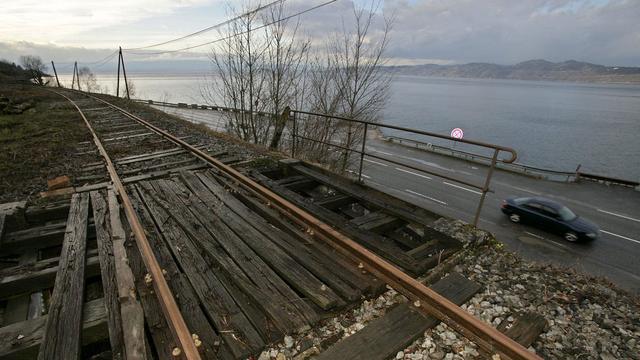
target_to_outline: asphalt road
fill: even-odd
[[[490,187],[494,192],[487,195],[478,226],[491,232],[510,249],[531,260],[553,263],[593,275],[604,277],[633,293],[640,294],[640,191],[620,186],[610,186],[584,181],[577,183],[562,183],[536,179],[496,169]],[[363,181],[373,187],[445,216],[472,222],[481,193],[476,189],[434,176],[422,173],[373,158],[365,158],[363,174]],[[577,214],[598,224],[602,230],[602,238],[588,243],[569,243],[560,236],[524,225],[511,223],[500,210],[500,203],[505,197],[514,196],[543,196],[564,203]],[[453,158],[378,140],[367,140],[367,152],[431,171],[462,179],[474,184],[483,185],[488,167]]]

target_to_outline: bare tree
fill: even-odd
[[[291,25],[285,19],[285,8],[283,3],[279,3],[277,6],[270,8],[270,12],[263,18],[263,22],[270,25],[265,28],[265,36],[268,40],[266,52],[267,80],[267,95],[269,103],[268,109],[273,115],[273,131],[269,147],[274,149],[279,146],[286,123],[287,116],[282,116],[283,110],[297,100],[296,97],[304,88],[305,73],[310,45],[310,41],[306,39],[300,39],[299,32],[300,22]]]
[[[242,139],[256,143],[263,144],[267,142],[268,124],[264,123],[264,118],[256,113],[267,111],[267,101],[265,91],[265,52],[269,42],[261,34],[256,32],[258,17],[257,12],[248,12],[246,6],[242,12],[247,12],[247,15],[229,24],[220,34],[223,40],[217,44],[211,52],[210,57],[217,71],[213,84],[205,89],[205,96],[209,102],[215,102],[216,99],[221,98],[225,106],[238,109],[241,111],[228,114],[228,130]]]
[[[372,1],[369,7],[354,7],[352,26],[344,25],[342,31],[336,34],[327,42],[324,60],[321,54],[316,59],[309,75],[311,83],[310,89],[311,111],[371,122],[379,121],[384,105],[388,97],[391,78],[382,68],[387,62],[385,54],[389,41],[390,30],[393,22],[392,18],[383,17],[381,25],[376,28],[378,19],[376,15],[380,7],[380,1]],[[324,126],[335,130],[332,134],[330,129],[315,132],[322,136],[330,133],[332,142],[343,149],[339,164],[334,164],[338,170],[345,171],[350,164],[352,152],[360,145],[364,135],[364,125],[342,121],[328,121]],[[329,149],[325,150],[324,155],[329,156]]]
[[[26,55],[24,56],[20,56],[20,61],[25,70],[31,71],[30,72],[33,80],[39,85],[46,85],[49,81],[44,81],[43,77],[48,76],[46,72],[48,68],[43,62],[41,58],[37,56]]]
[[[99,86],[95,75],[88,66],[84,66],[78,69],[78,82],[83,89],[88,92],[97,92],[101,90]]]

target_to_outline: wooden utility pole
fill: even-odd
[[[118,62],[117,83],[117,85],[116,96],[119,97],[119,93],[120,73],[120,69],[122,66],[122,71],[124,79],[125,86],[127,99],[130,99],[130,96],[128,84],[124,60],[121,47],[119,47]]]
[[[120,71],[122,52],[121,47],[119,47],[118,61],[117,78],[117,84],[116,93],[116,97],[119,97],[119,91],[120,75]]]
[[[74,62],[73,76],[72,81],[72,86],[71,88],[73,91],[75,83],[76,82],[77,62]],[[78,87],[79,89],[79,84]]]
[[[81,91],[79,75],[78,67],[77,66],[77,62],[75,62],[74,67],[75,73],[75,77],[77,82],[78,90]]]
[[[61,87],[58,76],[55,66],[53,61],[51,61],[52,66],[55,76],[58,88],[59,87]]]
[[[126,72],[124,60],[121,47],[119,49],[119,55],[120,59],[119,62],[121,63],[125,86],[126,91],[127,99],[130,99],[130,96],[128,84]]]

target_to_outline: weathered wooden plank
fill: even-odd
[[[221,358],[244,357],[265,345],[260,338],[258,345],[252,334],[243,333],[235,330],[232,326],[243,313],[236,308],[224,312],[218,317],[211,317],[211,313],[207,309],[221,306],[217,293],[226,292],[224,287],[214,278],[206,278],[212,282],[205,285],[214,289],[207,292],[198,293],[196,285],[204,285],[193,281],[180,271],[171,252],[155,224],[152,217],[135,188],[130,193],[131,199],[143,225],[147,232],[147,237],[160,265],[166,272],[165,276],[180,308],[188,327],[198,335],[202,342],[200,353],[203,358]],[[139,253],[131,247],[127,247],[132,269],[135,275],[137,287],[143,301],[143,305],[148,325],[157,348],[167,351],[166,355],[159,355],[161,359],[170,358],[170,354],[175,342],[163,316],[157,299],[153,293],[153,288],[143,283],[146,272]],[[209,322],[208,317],[216,326],[218,330],[227,331],[218,336]],[[177,249],[173,249],[177,254],[182,252]],[[204,270],[211,272],[210,267]],[[220,336],[224,339],[223,345]],[[250,349],[250,345],[256,347]]]
[[[337,343],[319,355],[316,360],[348,359],[353,360],[385,360],[390,358],[424,334],[425,330],[436,326],[440,321],[433,317],[424,315],[407,302],[395,307],[382,317],[372,321],[361,330]],[[480,290],[480,285],[458,274],[453,273],[434,284],[431,289],[455,303],[459,305],[470,299],[474,294]]]
[[[347,195],[341,194],[334,194],[336,195],[319,200],[315,201],[316,205],[324,207],[330,210],[335,210],[343,206],[353,203],[355,200],[351,197]]]
[[[137,168],[125,170],[126,171],[119,171],[120,176],[126,176],[141,173],[146,173],[155,170],[165,168],[173,168],[185,166],[192,163],[202,161],[199,159],[194,157],[190,157],[182,160],[161,163],[153,165],[149,165]]]
[[[45,332],[45,328],[48,318],[48,314],[43,316],[0,328],[0,359],[33,359],[37,357],[38,349],[40,346]],[[82,312],[82,332],[81,345],[88,345],[107,338],[108,336],[108,330],[105,307],[103,299],[95,299],[84,304]]]
[[[0,213],[0,247],[2,247],[3,240],[3,236],[5,231],[6,218],[6,214],[2,213]]]
[[[307,191],[316,187],[320,184],[319,183],[313,179],[307,177],[304,177],[304,178],[296,181],[288,182],[281,184],[279,184],[293,191],[299,192],[302,191]]]
[[[115,269],[112,240],[107,212],[108,211],[107,204],[102,195],[98,192],[92,192],[90,195],[97,241],[103,292],[108,322],[110,343],[111,347],[112,355],[114,359],[121,359],[125,358],[124,342],[122,324]]]
[[[348,257],[325,244],[320,242],[304,233],[304,229],[301,229],[289,222],[283,216],[273,209],[266,206],[255,198],[246,193],[239,191],[234,194],[243,204],[269,222],[265,232],[272,233],[275,231],[282,231],[290,237],[291,243],[286,245],[286,249],[294,248],[297,246],[305,246],[305,252],[316,257],[317,260],[325,264],[326,268],[341,270],[334,273],[335,277],[339,277],[347,283],[363,292],[377,293],[379,289],[383,288],[384,284],[368,273],[362,273],[358,268],[358,264]],[[216,181],[209,172],[196,175],[207,185],[206,178]],[[217,179],[228,187],[233,187],[233,185],[221,179]]]
[[[60,219],[64,219],[68,216],[69,208],[69,202],[64,202],[58,204],[48,205],[41,207],[28,207],[25,211],[25,216],[27,221],[31,224],[41,223]]]
[[[226,224],[235,232],[242,241],[263,259],[271,268],[294,288],[308,297],[317,305],[326,310],[338,305],[341,301],[340,297],[335,294],[331,288],[327,286],[299,263],[293,259],[283,250],[274,244],[271,240],[248,223],[245,219],[241,219],[226,206],[216,194],[223,195],[226,191],[221,187],[211,183],[212,188],[207,188],[198,179],[191,178],[190,184],[193,188],[195,194]]]
[[[365,215],[351,220],[352,223],[361,229],[366,231],[383,232],[397,227],[403,224],[405,222],[403,220],[398,218],[379,211],[371,212]]]
[[[181,154],[186,153],[186,150],[180,147],[177,147],[169,149],[143,154],[127,156],[113,160],[116,165],[122,165],[159,158]]]
[[[44,301],[42,292],[38,291],[31,293],[28,290],[27,295],[20,296],[16,298],[9,299],[5,308],[5,313],[3,326],[9,324],[42,316],[44,309]],[[27,266],[31,266],[37,262],[39,252],[31,250],[24,253],[20,258],[19,264],[23,267]],[[0,294],[2,294],[3,290],[0,290]]]
[[[261,343],[255,336],[257,331],[264,338],[269,335],[267,329],[274,329],[277,334],[293,331],[307,323],[299,323],[295,307],[286,299],[273,297],[273,293],[258,286],[264,281],[258,272],[251,279],[232,258],[234,254],[227,254],[214,239],[193,216],[183,216],[190,213],[173,194],[161,193],[147,184],[139,185],[146,188],[146,204],[162,231],[171,249],[180,249],[180,251],[173,251],[200,296],[205,308],[228,344],[242,350],[234,341],[234,336],[227,340],[228,332],[234,331],[252,341],[251,345]],[[240,263],[253,263],[253,257],[247,253],[244,258],[239,258]],[[167,206],[159,197],[172,202],[170,215],[162,205]],[[229,321],[225,319],[225,314],[238,314]],[[259,305],[261,310],[257,312],[253,304]],[[149,197],[149,192],[157,192],[154,197]],[[216,304],[208,303],[215,298]],[[211,268],[216,269],[218,273],[211,272]],[[289,315],[285,310],[294,311]],[[246,298],[250,301],[240,301]]]
[[[278,246],[279,250],[286,253],[299,264],[303,266],[321,281],[337,292],[347,300],[356,300],[362,295],[361,291],[344,281],[338,274],[344,272],[348,273],[347,269],[343,269],[339,264],[329,259],[323,262],[314,254],[312,250],[296,239],[279,229],[270,225],[261,217],[250,210],[237,199],[232,196],[220,185],[211,178],[205,177],[201,180],[196,175],[189,173],[181,173],[184,182],[197,194],[206,194],[212,192],[218,197],[231,212],[225,211],[228,216],[222,220],[228,223],[243,219],[246,224],[254,229],[259,233],[252,232],[247,236],[251,237],[264,238]]]
[[[67,226],[66,222],[58,222],[54,223],[5,234],[2,246],[0,249],[0,253],[5,254],[20,253],[26,249],[35,250],[60,245],[63,241]],[[95,229],[91,220],[88,227],[87,237],[92,238],[95,234]]]
[[[531,346],[544,329],[546,325],[546,319],[540,315],[532,312],[528,312],[518,316],[509,328],[505,330],[505,326],[501,325],[508,323],[505,321],[497,328],[506,335],[520,344],[525,347]]]
[[[329,173],[326,171],[301,163],[290,165],[297,173],[306,175],[318,181],[334,188],[363,202],[374,206],[396,216],[404,219],[408,222],[412,222],[425,225],[429,225],[433,221],[441,216],[401,200],[392,196],[354,182],[338,175]]]
[[[302,196],[273,182],[273,181],[258,173],[252,175],[259,181],[280,195],[302,208],[313,214],[320,219],[340,229],[346,235],[385,258],[389,260],[401,268],[413,275],[421,274],[425,270],[392,241],[378,234],[361,230],[351,224],[343,217],[325,208],[318,206]]]
[[[56,275],[59,270],[58,262],[60,258],[53,258],[42,260],[36,263],[3,269],[0,273],[0,299],[5,299],[20,294],[32,292],[45,289],[53,286],[56,279]],[[100,269],[99,260],[97,256],[90,256],[97,254],[93,251],[86,260],[85,271],[85,279],[100,274]]]
[[[80,355],[80,344],[82,321],[82,311],[84,292],[86,244],[89,206],[89,196],[85,194],[73,194],[71,201],[71,205],[55,284],[50,303],[43,342],[40,348],[38,358],[42,360],[49,359],[78,359]]]
[[[126,359],[146,359],[146,338],[144,332],[144,313],[140,304],[136,296],[135,283],[124,244],[126,237],[120,216],[120,208],[114,191],[110,189],[107,194],[107,199],[109,210],[109,221],[113,246],[113,254],[118,297],[120,304],[120,309]]]

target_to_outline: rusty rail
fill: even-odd
[[[185,358],[189,360],[197,360],[201,359],[191,334],[181,313],[174,297],[164,277],[163,272],[155,256],[146,236],[142,225],[128,196],[121,180],[117,173],[113,163],[88,120],[82,111],[72,99],[57,91],[49,90],[67,99],[78,111],[92,135],[94,143],[105,160],[110,177],[116,192],[120,196],[124,210],[142,256],[143,261],[152,278],[152,282],[162,309],[168,324],[178,343],[180,351],[176,351],[176,356],[183,352]]]
[[[290,202],[236,170],[162,129],[116,105],[91,95],[86,95],[118,110],[130,118],[137,121],[156,133],[177,144],[218,169],[221,174],[229,178],[237,185],[252,193],[285,216],[296,223],[305,227],[308,233],[322,240],[361,264],[369,271],[409,298],[419,310],[440,320],[455,329],[489,353],[500,354],[503,358],[537,360],[541,359],[516,342],[494,328],[481,321],[377,255]],[[497,149],[493,160],[497,159]]]

